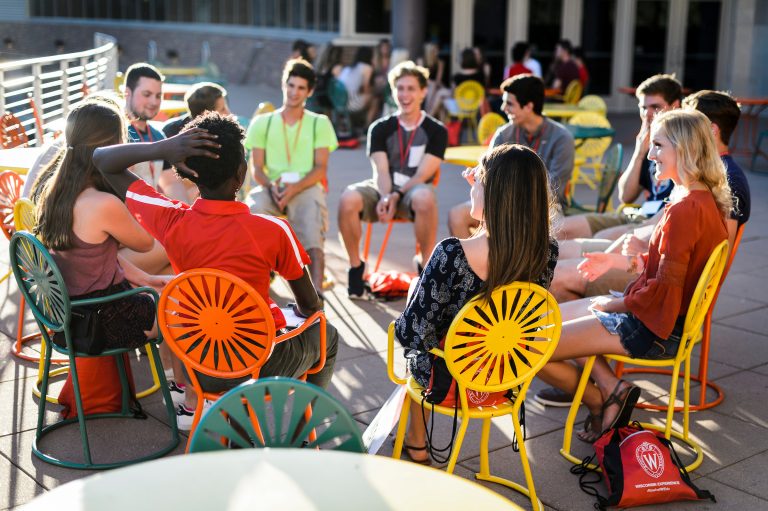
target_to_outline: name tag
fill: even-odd
[[[395,186],[402,187],[410,178],[410,176],[397,172],[396,171],[393,175],[393,181]]]
[[[422,145],[418,146],[411,146],[409,153],[408,161],[407,165],[409,168],[418,167],[422,160],[425,153],[426,145]]]
[[[282,183],[288,184],[292,184],[297,182],[300,180],[300,176],[298,172],[285,172],[280,175],[280,179]]]
[[[639,211],[643,215],[647,217],[651,217],[655,215],[664,205],[664,201],[658,200],[654,200],[652,201],[646,201],[641,207]]]

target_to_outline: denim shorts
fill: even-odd
[[[685,320],[685,316],[678,317],[672,333],[667,339],[662,339],[652,332],[637,318],[631,313],[608,313],[591,309],[592,313],[611,334],[618,335],[621,343],[627,353],[633,358],[658,359],[670,359],[675,357],[680,343]]]

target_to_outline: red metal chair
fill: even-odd
[[[0,117],[0,148],[4,149],[8,149],[21,146],[26,146],[29,142],[28,137],[21,123],[15,115],[7,111],[5,114]]]

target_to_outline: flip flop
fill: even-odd
[[[638,400],[641,392],[639,387],[630,384],[624,391],[626,394],[622,400],[619,390],[622,384],[627,382],[620,379],[613,391],[603,404],[603,416],[608,407],[614,405],[619,405],[619,411],[614,419],[607,429],[611,429],[626,426],[631,418],[631,415]]]

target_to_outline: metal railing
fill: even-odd
[[[96,33],[94,37],[94,49],[75,53],[0,63],[0,115],[10,112],[18,118],[32,145],[42,145],[44,126],[60,119],[66,118],[70,108],[84,98],[88,93],[107,88],[111,89],[117,69],[117,42],[112,36]]]

